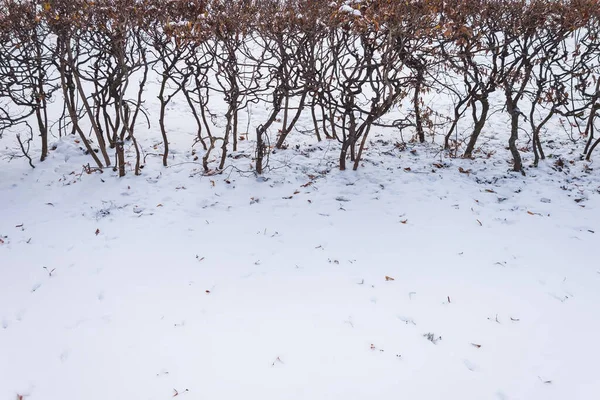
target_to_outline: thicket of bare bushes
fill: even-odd
[[[284,148],[301,117],[309,121],[316,140],[328,139],[340,141],[339,167],[346,170],[348,159],[357,169],[371,129],[381,125],[409,131],[422,143],[431,135],[443,135],[445,149],[453,156],[472,157],[492,109],[500,107],[510,120],[508,145],[514,161],[514,170],[524,172],[517,141],[520,133],[529,135],[536,165],[544,157],[543,134],[548,121],[558,120],[571,137],[586,137],[583,155],[589,159],[600,140],[597,136],[600,112],[600,5],[597,0],[366,0],[349,2],[305,0],[32,0],[0,0],[0,133],[19,125],[18,144],[33,167],[28,148],[33,140],[40,140],[41,162],[48,156],[49,135],[77,135],[98,169],[113,167],[123,176],[130,165],[137,175],[143,163],[137,134],[157,122],[162,136],[162,161],[167,166],[169,151],[168,109],[174,96],[183,96],[196,125],[197,141],[205,150],[201,161],[206,172],[223,170],[229,152],[238,150],[240,115],[256,104],[270,111],[264,121],[249,121],[255,141],[254,169],[262,174],[272,148]],[[159,80],[159,116],[149,116],[144,107],[148,79],[153,70]],[[443,118],[423,100],[433,92],[453,101],[453,112]],[[49,122],[49,102],[61,104],[63,112],[56,124]],[[458,139],[458,123],[467,120],[473,129],[465,142]],[[211,107],[211,99],[218,97],[226,101],[226,114],[220,117]],[[135,159],[128,161],[125,142],[135,149]],[[222,129],[215,129],[214,119],[223,117]],[[216,153],[217,165],[208,165]],[[393,110],[395,119],[384,118]],[[502,94],[502,104],[494,104]]]

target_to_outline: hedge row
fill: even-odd
[[[373,0],[333,1],[301,0],[60,0],[34,1],[0,0],[0,133],[21,124],[30,128],[30,138],[16,135],[22,151],[32,164],[28,146],[39,136],[42,162],[47,156],[50,130],[58,129],[58,135],[76,134],[99,169],[114,166],[122,177],[130,164],[139,175],[142,159],[137,137],[142,125],[153,122],[144,107],[149,75],[154,70],[158,75],[160,111],[158,118],[163,147],[163,163],[167,166],[169,151],[168,106],[175,96],[183,97],[197,126],[197,140],[204,148],[202,161],[205,171],[224,169],[228,152],[238,150],[240,113],[253,104],[263,104],[269,111],[263,121],[251,121],[255,145],[254,169],[262,174],[272,147],[282,148],[302,117],[309,121],[316,140],[326,138],[340,141],[339,167],[346,170],[348,158],[357,169],[369,134],[375,125],[409,130],[422,142],[429,135],[444,134],[445,149],[471,158],[492,109],[502,108],[510,120],[508,147],[514,160],[514,170],[524,172],[517,141],[521,132],[528,132],[536,164],[544,157],[543,134],[550,121],[559,120],[569,135],[587,137],[584,155],[589,158],[600,141],[594,137],[600,111],[600,4],[595,0]],[[424,98],[434,92],[453,101],[453,112],[447,115],[426,105]],[[48,114],[49,102],[60,102],[63,110],[56,128]],[[211,108],[211,100],[218,97],[226,102],[226,113],[220,117]],[[458,137],[458,124],[467,121],[473,130],[463,143]],[[135,160],[128,160],[124,147],[129,140],[136,153]],[[272,143],[270,137],[275,121],[283,123]],[[219,155],[217,165],[209,165],[215,152]],[[215,118],[222,118],[222,124],[213,124]]]

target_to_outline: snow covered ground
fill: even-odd
[[[398,146],[394,131],[376,133],[360,170],[341,172],[335,168],[337,143],[296,136],[289,149],[271,154],[270,170],[262,179],[248,173],[253,144],[247,141],[223,175],[203,176],[189,149],[193,134],[184,117],[172,121],[174,154],[167,169],[150,155],[142,176],[118,179],[112,171],[87,175],[79,168],[91,160],[81,153],[74,137],[62,138],[48,160],[33,171],[23,161],[1,162],[0,176],[0,399],[54,400],[159,399],[453,399],[535,400],[600,398],[600,345],[595,335],[600,331],[600,263],[596,247],[600,233],[600,179],[592,164],[579,161],[578,145],[545,142],[552,157],[525,177],[507,172],[510,166],[503,136],[481,140],[497,153],[471,161],[446,157],[435,144]],[[490,130],[501,133],[507,129],[498,121]]]

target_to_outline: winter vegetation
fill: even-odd
[[[271,149],[283,149],[301,117],[311,119],[315,140],[331,139],[339,142],[339,169],[346,170],[348,158],[357,170],[371,130],[378,125],[409,132],[421,143],[436,135],[442,136],[444,150],[453,156],[472,157],[490,114],[499,108],[508,115],[510,134],[507,142],[515,171],[525,173],[518,143],[522,130],[529,136],[526,145],[534,152],[533,166],[546,157],[542,140],[548,122],[558,119],[569,137],[587,138],[583,152],[588,161],[600,141],[593,136],[598,124],[600,82],[597,78],[600,66],[600,14],[597,1],[383,1],[329,2],[278,0],[210,1],[116,0],[91,2],[84,0],[25,1],[5,0],[1,4],[0,95],[3,132],[19,126],[17,138],[22,153],[34,166],[29,153],[31,142],[39,140],[39,160],[44,161],[49,154],[48,136],[76,134],[91,158],[91,170],[114,166],[123,177],[130,168],[138,175],[144,163],[137,137],[145,134],[143,125],[159,124],[162,143],[163,166],[169,165],[169,105],[176,96],[184,98],[197,127],[197,141],[203,148],[202,164],[205,171],[222,171],[229,152],[237,150],[244,113],[254,144],[253,169],[262,175]],[[159,82],[159,115],[147,115],[147,84],[155,74]],[[439,110],[424,101],[431,95],[452,97],[452,112]],[[261,120],[249,117],[247,111],[250,106],[269,108],[270,112]],[[211,106],[217,99],[226,105],[225,115],[217,115]],[[459,127],[467,121],[473,126],[469,135],[459,135]],[[63,110],[58,118],[49,118],[50,103]],[[130,141],[136,153],[132,161],[125,156],[125,147]],[[221,155],[213,166],[209,161],[214,152]],[[281,129],[272,129],[276,120],[282,119]],[[215,129],[216,118],[225,128]]]
[[[598,398],[600,345],[593,335],[600,329],[600,264],[594,251],[600,231],[600,180],[594,164],[600,142],[600,5],[598,0],[0,0],[0,399],[238,399],[450,399],[537,400]]]

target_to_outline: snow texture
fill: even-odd
[[[0,398],[36,400],[205,399],[480,399],[508,400],[597,399],[600,392],[598,333],[600,329],[600,269],[596,249],[600,232],[600,180],[592,165],[579,160],[580,143],[563,142],[557,128],[544,139],[550,158],[524,176],[510,172],[505,118],[497,113],[484,134],[475,161],[448,157],[436,144],[402,144],[396,131],[380,128],[372,136],[360,170],[340,172],[334,167],[338,143],[293,133],[289,148],[270,155],[270,170],[260,179],[249,172],[254,143],[246,140],[223,174],[206,177],[190,151],[195,132],[181,98],[172,106],[170,167],[163,169],[157,157],[148,156],[142,176],[118,179],[112,170],[87,175],[79,167],[90,162],[73,136],[58,138],[48,160],[31,171],[23,161],[1,162],[0,184]],[[268,111],[254,109],[253,119],[260,120]],[[147,150],[155,143],[139,136]],[[524,153],[527,166],[533,155]]]

